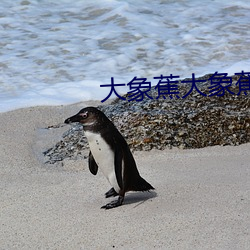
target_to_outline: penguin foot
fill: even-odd
[[[124,198],[125,197],[119,196],[118,200],[113,201],[101,207],[101,209],[109,209],[117,207],[122,205]]]
[[[105,193],[105,196],[106,198],[113,197],[117,196],[119,194],[113,189],[115,188],[111,188],[108,192]]]

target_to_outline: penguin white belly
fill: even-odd
[[[100,134],[94,133],[87,131],[86,130],[85,134],[87,138],[90,148],[91,151],[96,163],[103,173],[105,177],[106,177],[111,185],[115,190],[118,194],[120,189],[120,188],[117,181],[115,172],[114,157],[114,153],[113,151],[103,138],[102,138]]]

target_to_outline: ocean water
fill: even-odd
[[[98,0],[94,1],[84,0],[62,0],[58,1],[46,0],[1,0],[0,13],[0,113],[19,108],[40,105],[56,105],[67,104],[87,100],[102,100],[108,95],[110,88],[100,88],[100,84],[110,84],[112,76],[116,83],[128,83],[134,76],[147,78],[154,85],[158,83],[153,78],[162,75],[177,75],[181,78],[190,77],[193,72],[197,76],[217,72],[232,74],[243,70],[250,72],[250,1],[240,0],[236,1],[230,0],[143,0],[139,1],[127,0]],[[129,87],[117,87],[118,94],[129,92]]]

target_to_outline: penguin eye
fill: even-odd
[[[84,112],[86,113],[82,113],[78,114],[83,118],[86,119],[88,116],[88,112]]]

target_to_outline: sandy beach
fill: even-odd
[[[188,150],[172,149],[162,151],[154,150],[147,152],[139,151],[133,153],[142,176],[155,187],[155,191],[148,193],[127,193],[123,206],[108,211],[99,208],[108,202],[103,195],[110,187],[107,181],[100,171],[95,177],[88,170],[87,160],[76,161],[66,160],[61,164],[43,164],[42,152],[56,143],[69,127],[47,130],[46,127],[63,122],[68,117],[74,114],[84,107],[96,104],[92,102],[86,102],[68,106],[27,108],[0,114],[1,139],[0,162],[0,249],[159,249],[250,249],[250,143],[237,146],[217,146],[200,149],[192,149]]]

